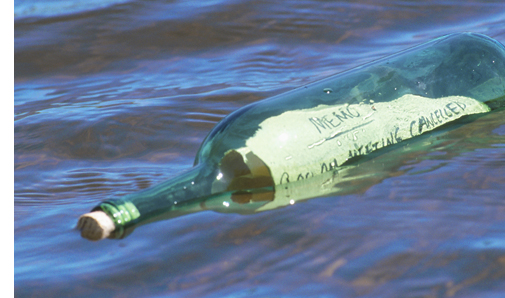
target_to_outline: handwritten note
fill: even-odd
[[[250,150],[263,160],[270,169],[276,185],[309,178],[322,173],[335,170],[349,159],[358,156],[367,154],[384,147],[399,143],[467,115],[487,112],[491,109],[484,104],[470,97],[454,96],[433,99],[415,95],[405,95],[392,101],[337,105],[333,106],[321,105],[311,109],[289,111],[263,121],[255,135],[246,141],[246,147],[238,150],[244,157]]]

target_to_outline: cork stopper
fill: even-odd
[[[77,225],[77,229],[81,231],[81,236],[89,240],[96,241],[106,238],[115,230],[115,225],[113,221],[105,212],[101,211],[95,211],[81,215],[78,221]]]

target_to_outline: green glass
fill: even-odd
[[[270,209],[289,204],[298,198],[307,198],[311,194],[293,192],[303,190],[303,183],[323,185],[328,178],[334,179],[333,172],[353,162],[354,158],[417,136],[468,115],[486,113],[505,105],[505,48],[497,41],[479,34],[461,33],[440,37],[429,42],[277,96],[248,105],[232,113],[217,124],[204,140],[197,154],[193,168],[172,179],[152,188],[117,199],[106,200],[92,210],[102,210],[114,220],[116,229],[110,238],[122,238],[140,224],[201,210],[231,211],[235,212]]]

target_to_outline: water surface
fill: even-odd
[[[125,239],[88,242],[73,229],[79,216],[104,199],[124,195],[157,184],[192,166],[194,156],[205,135],[220,119],[243,105],[286,91],[448,33],[466,31],[485,34],[505,43],[505,6],[502,1],[296,1],[280,2],[231,0],[213,1],[42,1],[15,1],[15,97],[14,108],[15,146],[15,273],[15,294],[20,297],[454,297],[500,297],[505,289],[505,111],[498,111],[405,144],[361,164],[350,175],[357,178],[345,194],[315,198],[283,208],[252,215],[203,212],[141,226]],[[368,173],[368,179],[357,179]]]

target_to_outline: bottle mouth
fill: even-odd
[[[123,238],[129,234],[133,231],[133,226],[136,222],[136,219],[140,218],[140,213],[134,204],[128,201],[120,200],[109,200],[103,202],[98,206],[91,211],[96,211],[100,210],[106,213],[113,221],[115,226],[115,230],[110,234],[108,238],[117,239]]]

